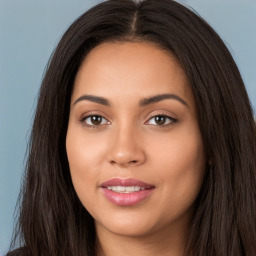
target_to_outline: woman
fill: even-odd
[[[16,237],[20,234],[21,247],[7,255],[129,255],[233,255],[256,255],[256,214],[255,198],[256,194],[255,127],[252,111],[241,76],[230,54],[222,41],[208,24],[188,9],[171,0],[146,0],[138,3],[128,0],[110,0],[95,6],[74,22],[63,36],[52,57],[42,84],[32,132],[19,220]]]

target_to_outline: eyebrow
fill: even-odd
[[[84,95],[80,97],[72,104],[74,105],[80,101],[85,100],[86,100],[97,103],[107,106],[110,106],[110,102],[105,98],[97,96],[91,95]]]
[[[161,95],[157,95],[140,100],[139,105],[140,106],[142,107],[159,102],[166,99],[173,99],[178,101],[184,105],[188,107],[188,106],[187,102],[180,97],[174,94],[159,94]],[[86,100],[100,104],[106,106],[110,106],[110,103],[108,99],[102,97],[91,95],[83,95],[77,99],[73,104],[74,105],[80,101],[85,100]]]
[[[139,105],[142,106],[144,106],[156,103],[163,100],[168,99],[173,99],[178,101],[184,105],[188,107],[188,106],[187,102],[180,97],[174,94],[162,94],[158,95],[146,98],[140,101]]]

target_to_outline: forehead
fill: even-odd
[[[153,43],[137,42],[109,42],[101,44],[88,53],[80,67],[75,80],[72,98],[79,97],[82,93],[97,95],[111,99],[116,96],[123,96],[136,98],[147,97],[157,94],[168,93],[174,93],[179,95],[188,99],[192,98],[191,90],[185,74],[179,63],[176,59],[169,51],[161,49]]]

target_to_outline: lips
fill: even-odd
[[[102,183],[100,186],[104,196],[112,203],[119,206],[131,206],[139,203],[147,198],[151,195],[154,190],[155,186],[135,179],[127,179],[115,178]]]

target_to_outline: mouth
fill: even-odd
[[[133,186],[108,186],[107,189],[111,190],[117,193],[130,193],[137,192],[143,190],[145,190],[145,187]]]
[[[100,186],[101,190],[102,191],[104,196],[112,203],[119,206],[131,206],[139,203],[143,201],[149,197],[151,195],[155,188],[155,186],[135,179],[127,179],[115,178],[101,184]]]

